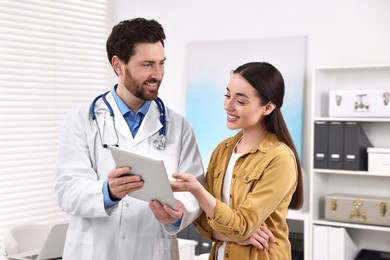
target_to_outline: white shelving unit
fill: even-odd
[[[342,118],[338,117],[333,118],[329,117],[328,110],[328,98],[330,90],[357,90],[380,89],[390,89],[390,65],[378,65],[376,66],[317,68],[314,70],[313,77],[311,107],[312,114],[310,135],[311,145],[310,152],[311,158],[310,169],[310,212],[309,216],[311,225],[311,235],[313,230],[313,225],[320,225],[346,228],[348,234],[359,249],[365,248],[375,250],[390,251],[390,227],[349,223],[343,222],[328,221],[324,219],[324,213],[325,195],[331,193],[337,193],[356,194],[362,197],[365,195],[371,195],[390,198],[390,174],[377,173],[362,171],[354,171],[323,169],[314,169],[314,121],[330,121],[359,122],[371,143],[375,147],[390,148],[390,118]],[[312,241],[310,251],[311,256],[310,259],[313,259],[312,245],[315,241]]]
[[[304,260],[310,260],[310,253],[309,249],[311,244],[310,241],[310,230],[309,213],[305,211],[298,211],[290,210],[287,217],[287,222],[289,226],[290,232],[293,232],[303,234],[303,240]]]

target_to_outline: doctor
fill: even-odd
[[[106,45],[109,60],[118,78],[118,84],[106,95],[98,98],[88,107],[79,109],[67,115],[64,121],[60,137],[54,191],[61,209],[71,216],[65,244],[63,260],[97,260],[148,259],[163,260],[179,259],[178,244],[175,234],[188,225],[200,215],[201,211],[197,202],[191,194],[177,195],[177,211],[154,201],[147,203],[125,195],[142,187],[143,183],[139,176],[123,176],[130,171],[129,167],[116,169],[113,159],[106,145],[117,145],[121,148],[163,159],[169,175],[175,172],[190,172],[203,184],[203,170],[202,163],[192,128],[182,116],[167,108],[161,102],[154,102],[158,94],[158,90],[164,75],[164,64],[166,59],[164,51],[165,34],[161,25],[157,21],[139,18],[123,21],[114,27]]]

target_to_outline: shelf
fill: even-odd
[[[307,221],[309,218],[309,213],[307,212],[301,211],[289,210],[287,217],[287,219],[294,220]]]
[[[323,141],[321,134],[328,135],[329,128],[317,128],[315,122],[319,121],[328,122],[342,122],[343,126],[351,122],[357,122],[369,140],[364,147],[390,148],[390,138],[388,138],[390,130],[390,117],[371,117],[367,114],[360,114],[342,113],[348,116],[332,117],[328,115],[337,115],[330,108],[329,96],[332,91],[348,91],[386,89],[390,89],[390,64],[385,65],[379,65],[315,68],[313,72],[311,99],[311,126],[309,134],[311,142],[310,153],[311,162],[310,173],[310,203],[309,222],[312,228],[316,225],[339,227],[348,229],[348,235],[360,249],[365,248],[381,250],[387,249],[390,236],[390,226],[384,226],[336,221],[325,220],[325,198],[327,194],[359,194],[359,196],[370,196],[390,198],[390,173],[345,170],[339,169],[314,168],[314,139]],[[323,237],[311,233],[312,243],[322,241]],[[334,145],[345,140],[332,139],[332,150]],[[344,158],[345,154],[343,148],[337,152]],[[315,129],[319,131],[325,130],[319,135],[315,136]],[[330,158],[327,147],[323,152],[328,154],[326,158]],[[343,131],[341,135],[348,136],[348,131]],[[329,145],[325,138],[323,145]],[[340,133],[336,135],[332,135],[340,138]],[[315,256],[312,251],[311,260]],[[358,169],[368,169],[363,166]]]
[[[333,226],[349,228],[354,229],[368,230],[386,232],[390,232],[390,227],[382,226],[369,225],[363,224],[358,224],[345,222],[341,222],[322,220],[313,220],[313,224],[324,225],[329,226]]]
[[[390,178],[390,173],[379,173],[363,171],[349,171],[343,170],[325,169],[314,169],[314,173],[325,174],[333,174],[346,175],[359,176],[378,177],[386,177]]]
[[[304,260],[308,260],[311,259],[311,249],[310,251],[311,243],[311,225],[309,220],[310,216],[309,212],[305,211],[288,210],[287,220],[300,223],[299,227],[301,231],[297,233],[302,232],[303,236],[304,244],[303,243],[304,253]],[[289,227],[290,231],[293,231],[292,227]],[[298,225],[293,225],[296,226]]]
[[[390,123],[390,118],[382,118],[376,117],[378,118],[372,117],[368,118],[354,117],[316,117],[315,116],[314,121],[331,121],[350,122],[364,122],[371,123],[369,122],[376,123],[374,122],[385,123]]]
[[[390,64],[371,64],[373,65],[355,66],[357,65],[346,66],[342,66],[334,67],[330,66],[318,67],[315,69],[318,71],[323,71],[321,70],[328,71],[347,71],[362,70],[366,71],[371,70],[386,69],[390,69]]]

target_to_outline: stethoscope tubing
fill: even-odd
[[[104,93],[99,95],[92,101],[90,109],[90,114],[91,118],[95,123],[97,126],[99,133],[100,137],[102,135],[101,134],[99,126],[96,119],[95,108],[96,102],[101,98],[105,104],[109,111],[111,117],[113,121],[115,128],[114,118],[115,118],[113,109],[109,103],[106,98],[107,94],[111,91],[108,91]],[[166,133],[166,115],[165,106],[162,100],[158,97],[153,101],[155,101],[157,105],[159,111],[160,117],[160,121],[163,126],[162,127],[159,131],[159,136],[164,138],[165,139]],[[104,148],[107,144],[103,144],[103,140],[101,140]],[[116,130],[115,131],[118,139],[118,136]],[[164,148],[165,146],[165,140],[164,141]]]
[[[160,115],[160,122],[162,123],[163,127],[160,129],[159,134],[165,136],[166,134],[166,119],[165,106],[162,100],[158,97],[154,100],[156,103],[157,104]]]
[[[114,113],[112,108],[106,99],[106,95],[111,91],[108,91],[104,93],[99,95],[95,98],[91,104],[90,115],[93,121],[94,120],[96,119],[95,110],[95,106],[97,101],[101,98],[107,107],[110,113],[110,116],[113,117],[114,117]]]

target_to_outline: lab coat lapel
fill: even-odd
[[[112,92],[110,92],[106,97],[107,100],[111,106],[113,110],[115,116],[114,121],[115,119],[115,124],[118,134],[125,138],[125,140],[132,140],[133,138],[130,130],[117,105],[113,97]],[[106,124],[110,126],[111,127],[113,127],[112,122],[112,120],[106,120]]]
[[[137,133],[132,144],[135,145],[148,138],[158,132],[163,126],[160,121],[160,116],[158,108],[155,102],[153,101],[150,106],[148,111],[145,116]]]

